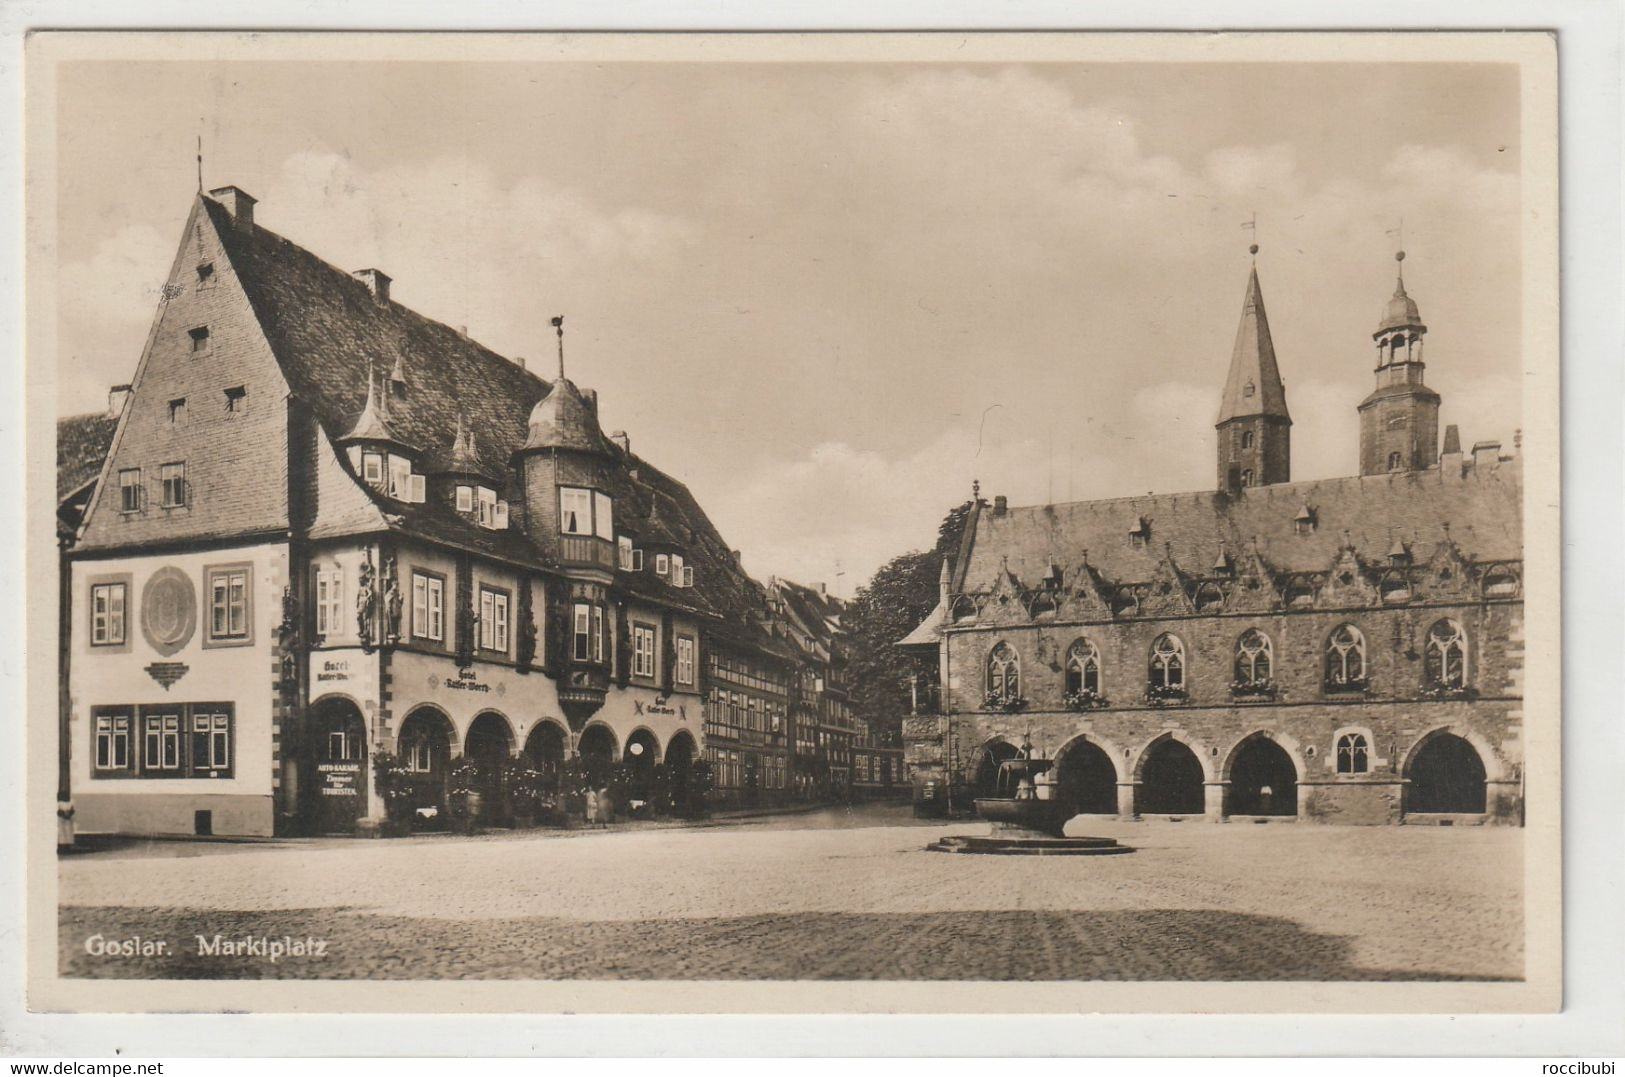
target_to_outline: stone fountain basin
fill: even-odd
[[[1027,798],[1020,799],[1004,798],[976,798],[975,804],[980,815],[992,824],[995,832],[1015,832],[1014,837],[1024,832],[1036,837],[1060,838],[1064,836],[1063,827],[1072,814],[1063,802],[1051,799]]]

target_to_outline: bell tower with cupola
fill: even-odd
[[[1360,418],[1360,474],[1367,476],[1421,470],[1438,465],[1438,415],[1441,396],[1424,384],[1423,339],[1427,332],[1415,301],[1406,292],[1402,271],[1405,252],[1401,250],[1394,255],[1400,267],[1397,285],[1373,338],[1377,350],[1376,387],[1358,407]]]
[[[1279,372],[1255,262],[1251,271],[1216,429],[1219,489],[1234,493],[1245,487],[1290,482],[1290,430],[1292,423],[1286,404],[1284,385]],[[1256,256],[1259,247],[1254,243],[1249,251]]]

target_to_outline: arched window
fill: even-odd
[[[1348,623],[1337,627],[1328,638],[1326,650],[1325,685],[1329,690],[1343,690],[1363,688],[1366,681],[1365,650],[1365,641],[1358,629]]]
[[[1272,646],[1269,637],[1257,629],[1249,629],[1240,636],[1236,644],[1234,680],[1237,687],[1259,687],[1269,683],[1272,670]]]
[[[1163,634],[1154,641],[1151,651],[1149,666],[1149,687],[1152,692],[1179,692],[1185,689],[1185,663],[1183,643],[1173,634]]]
[[[1101,690],[1099,653],[1097,647],[1089,639],[1080,639],[1073,643],[1068,652],[1065,673],[1066,692],[1070,695],[1080,695],[1084,693],[1099,695]]]
[[[1424,657],[1425,674],[1428,686],[1443,689],[1461,689],[1467,686],[1467,640],[1462,626],[1454,620],[1444,619],[1433,624],[1428,631]]]
[[[1252,469],[1242,469],[1240,480],[1243,487],[1251,487],[1254,483],[1254,473]]]
[[[1389,454],[1387,464],[1389,471],[1401,470],[1403,457],[1400,452],[1394,451]]]
[[[1339,736],[1336,747],[1336,768],[1338,774],[1363,774],[1368,772],[1369,750],[1365,735],[1357,733],[1347,733]]]
[[[1008,644],[1000,642],[990,651],[987,663],[987,693],[989,697],[1004,701],[1020,699],[1020,681],[1019,658],[1015,651]]]
[[[1254,444],[1254,434],[1250,431],[1243,431],[1241,439],[1241,447],[1244,449],[1251,449]]]

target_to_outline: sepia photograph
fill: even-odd
[[[29,848],[31,998],[45,1009],[1100,1010],[1552,1011],[1561,1003],[1556,51],[1547,35],[490,35],[38,34],[29,42],[30,536],[55,528],[28,584],[50,681],[31,686],[30,813],[55,813],[56,847]]]

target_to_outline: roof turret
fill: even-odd
[[[1411,328],[1426,333],[1426,327],[1422,322],[1417,304],[1406,292],[1403,279],[1402,268],[1405,252],[1401,250],[1396,253],[1395,258],[1400,267],[1394,294],[1387,303],[1382,321],[1372,336],[1379,337],[1396,328]]]
[[[397,435],[390,425],[387,408],[387,397],[380,397],[376,391],[373,369],[369,361],[367,373],[367,396],[363,409],[349,430],[339,439],[339,443],[362,442],[385,443],[414,451],[414,447]]]

